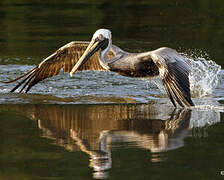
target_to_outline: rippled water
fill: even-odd
[[[90,104],[99,103],[147,103],[151,101],[159,103],[169,103],[164,88],[160,80],[151,81],[146,79],[140,79],[124,77],[112,72],[83,71],[76,73],[74,77],[69,77],[69,74],[60,73],[60,75],[46,80],[33,87],[30,94],[8,93],[17,83],[9,84],[3,84],[0,88],[1,95],[0,100],[1,103],[15,103],[19,102],[28,103],[39,101],[38,103],[73,103],[77,104],[86,103]],[[189,59],[192,65],[192,71],[190,75],[190,80],[192,96],[195,98],[196,104],[213,105],[216,101],[224,100],[224,82],[223,84],[224,72],[214,61],[207,61],[204,59],[197,59],[195,60]],[[0,78],[6,81],[14,78],[26,71],[30,70],[34,66],[22,65],[0,65]],[[207,101],[209,97],[210,101]]]

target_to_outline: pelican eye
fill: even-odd
[[[94,40],[99,41],[104,39],[104,38],[102,34],[99,34],[97,38]]]

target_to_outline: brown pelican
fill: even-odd
[[[163,47],[155,50],[142,53],[131,53],[123,51],[118,47],[112,44],[112,35],[110,30],[104,29],[99,29],[94,34],[90,43],[88,42],[79,42],[75,41],[67,44],[45,59],[37,66],[15,79],[3,83],[10,83],[18,80],[24,78],[20,83],[13,88],[10,92],[13,92],[23,84],[20,93],[26,88],[25,92],[28,92],[34,85],[47,78],[57,75],[62,67],[65,72],[70,72],[71,77],[77,70],[103,70],[116,72],[124,76],[134,77],[149,78],[159,76],[162,80],[163,84],[170,99],[174,106],[176,107],[176,101],[181,107],[190,106],[194,106],[194,105],[191,99],[190,91],[189,78],[190,66],[181,55],[171,48]]]

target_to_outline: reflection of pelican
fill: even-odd
[[[43,137],[56,140],[56,144],[62,146],[71,151],[77,150],[77,146],[83,152],[89,155],[90,161],[89,165],[93,170],[93,177],[97,179],[108,178],[108,171],[112,166],[112,149],[114,145],[121,143],[130,143],[132,146],[149,150],[152,152],[152,156],[151,161],[154,162],[163,161],[165,157],[162,157],[157,153],[178,148],[184,145],[183,139],[189,134],[189,123],[191,116],[191,110],[187,109],[183,109],[178,111],[174,110],[170,115],[163,117],[169,119],[165,120],[160,120],[160,115],[155,113],[153,110],[154,108],[148,105],[139,105],[140,109],[134,106],[133,112],[139,115],[136,117],[128,112],[132,109],[121,109],[122,105],[116,105],[113,110],[118,114],[118,110],[122,110],[122,117],[112,118],[113,123],[101,124],[100,119],[105,122],[105,117],[111,113],[111,108],[104,112],[106,115],[97,120],[98,115],[93,111],[87,108],[86,111],[88,118],[84,116],[80,119],[76,115],[74,119],[72,114],[77,115],[78,112],[74,109],[73,110],[68,108],[64,109],[60,109],[58,113],[59,117],[57,118],[51,116],[51,111],[55,112],[55,108],[49,108],[46,115],[46,108],[41,108],[44,109],[42,116],[39,110],[41,106],[37,108],[38,110],[37,116],[39,120],[38,126],[43,132]],[[146,112],[150,112],[153,114],[147,113],[142,116],[139,114],[143,107]],[[91,128],[91,134],[90,131],[90,121],[94,121],[95,126]],[[114,125],[120,121],[125,121],[125,123]],[[126,113],[130,114],[126,117],[124,114]],[[96,139],[92,137],[98,134]],[[105,106],[101,106],[102,109]],[[140,119],[136,119],[138,116]]]
[[[191,116],[191,111],[182,109],[182,110],[177,111],[173,111],[170,118],[165,121],[164,122],[164,126],[157,132],[152,134],[148,133],[141,133],[141,131],[134,131],[116,130],[104,131],[100,132],[100,141],[104,142],[105,146],[109,146],[113,143],[120,142],[131,142],[135,144],[139,147],[146,149],[148,149],[152,152],[161,152],[166,151],[178,148],[184,145],[183,139],[189,134],[189,124]]]
[[[184,146],[184,139],[190,135],[196,136],[203,131],[206,136],[206,129],[197,127],[202,127],[220,122],[220,112],[216,111],[202,111],[194,109],[182,109],[178,111],[169,106],[162,104],[126,104],[94,105],[89,106],[83,105],[67,105],[63,106],[59,105],[42,105],[38,104],[34,105],[26,104],[24,105],[4,105],[0,106],[0,112],[6,111],[10,111],[28,116],[30,118],[38,121],[38,126],[42,131],[42,137],[52,139],[54,143],[70,151],[82,151],[88,155],[90,161],[89,165],[92,167],[94,178],[104,178],[108,177],[109,173],[108,169],[112,168],[112,161],[116,167],[116,162],[112,158],[116,159],[116,155],[112,155],[114,148],[122,149],[127,147],[131,147],[150,150],[151,162],[156,162],[165,160],[168,157],[162,152],[174,149]],[[195,127],[197,131],[194,131]]]
[[[70,137],[72,138],[82,151],[88,154],[90,158],[90,162],[89,166],[93,168],[94,172],[93,175],[95,179],[100,179],[105,178],[109,175],[105,171],[111,168],[112,164],[111,154],[110,150],[108,150],[104,143],[102,146],[100,140],[99,143],[100,146],[98,151],[94,150],[92,150],[87,142],[78,137],[78,136],[77,132],[72,129],[70,131]]]
[[[44,136],[50,139],[56,139],[58,145],[63,146],[67,149],[74,151],[78,148],[74,145],[76,144],[82,152],[88,154],[90,162],[89,166],[93,169],[93,176],[96,178],[108,177],[108,171],[112,166],[112,159],[111,152],[114,145],[121,143],[129,143],[133,146],[149,150],[152,152],[152,156],[151,161],[154,162],[162,161],[165,159],[157,153],[169,150],[178,148],[184,145],[184,138],[189,135],[189,124],[191,116],[191,110],[187,109],[183,109],[178,111],[173,111],[167,120],[163,121],[158,119],[153,121],[151,115],[147,116],[143,120],[139,119],[133,124],[136,125],[128,130],[123,129],[123,127],[119,127],[118,126],[116,130],[109,126],[104,126],[104,128],[109,130],[100,130],[97,132],[99,135],[97,139],[93,142],[91,137],[87,138],[81,134],[88,133],[86,128],[82,127],[83,123],[79,124],[76,122],[71,123],[66,129],[66,138],[70,137],[73,141],[69,140],[65,142],[65,138],[60,135],[65,133],[58,133],[61,131],[58,129],[54,129],[51,123],[46,123],[46,117],[38,123],[39,128],[43,130]],[[151,123],[142,125],[142,121],[151,121]],[[73,127],[72,129],[71,124],[80,125],[80,127]],[[57,127],[64,129],[63,124],[65,123],[59,123],[62,127]],[[125,124],[130,127],[133,122],[128,122],[131,124]],[[92,143],[96,145],[95,147],[91,146]],[[129,121],[131,121],[132,117],[129,117]],[[84,121],[89,120],[87,119],[83,119]],[[138,129],[139,125],[142,128]],[[67,120],[70,121],[69,117]],[[57,124],[59,122],[54,122]],[[71,127],[70,131],[69,127]],[[77,121],[78,119],[74,120]]]
[[[194,105],[191,99],[188,74],[189,76],[190,66],[185,61],[183,57],[174,50],[169,48],[160,48],[156,50],[143,53],[129,53],[122,50],[116,46],[112,45],[112,36],[110,31],[105,29],[100,29],[95,32],[90,43],[84,42],[72,42],[64,46],[48,57],[37,66],[28,72],[13,80],[6,82],[7,83],[13,82],[22,78],[25,77],[20,83],[11,90],[12,92],[19,88],[23,84],[24,84],[20,91],[21,92],[27,87],[26,92],[28,92],[32,86],[45,79],[54,76],[58,74],[61,68],[63,68],[65,72],[70,72],[70,75],[74,74],[77,70],[107,70],[115,72],[125,76],[134,77],[151,77],[160,76],[162,80],[168,95],[174,106],[176,106],[176,101],[181,107]],[[94,55],[99,49],[100,53]]]

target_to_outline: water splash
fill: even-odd
[[[203,97],[212,94],[222,78],[219,73],[221,72],[221,66],[217,64],[213,61],[211,60],[207,61],[207,60],[203,58],[199,58],[193,59],[185,56],[185,58],[190,62],[192,69],[191,73],[190,73],[189,77],[191,92],[192,97]],[[153,81],[159,89],[161,93],[166,94],[166,92],[161,80],[159,79],[154,79]]]
[[[218,75],[221,70],[221,66],[215,63],[214,61],[210,60],[208,61],[203,58],[198,58],[194,60],[189,58],[188,60],[190,61],[192,68],[192,70],[189,77],[191,92],[192,96],[195,97],[202,97],[207,95],[211,95],[217,86],[219,81]]]

